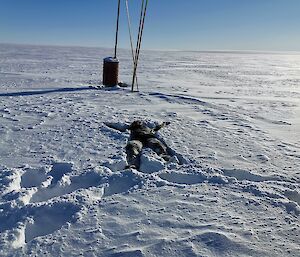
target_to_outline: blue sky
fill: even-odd
[[[144,35],[143,48],[154,49],[211,50],[284,50],[300,51],[300,0],[149,0],[149,6]],[[96,46],[113,47],[114,43],[115,24],[117,4],[117,0],[0,0],[0,42],[13,43]],[[120,47],[129,48],[129,42],[125,12],[125,0],[122,1],[120,36]],[[141,0],[129,0],[132,20],[137,22]],[[138,29],[134,26],[135,31]]]

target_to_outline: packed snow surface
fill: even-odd
[[[185,52],[143,51],[138,72],[139,93],[131,93],[129,88],[95,88],[101,83],[103,58],[111,55],[111,49],[7,45],[1,44],[0,52],[0,256],[217,256],[300,256],[300,55],[293,53]],[[168,163],[150,149],[143,149],[140,170],[127,168],[125,149],[129,136],[126,126],[135,120],[144,120],[150,127],[165,121],[171,124],[157,132],[157,137],[166,143],[173,155]],[[131,83],[132,59],[129,51],[122,50],[119,55],[121,79],[126,83]]]

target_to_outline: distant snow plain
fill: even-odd
[[[131,93],[129,88],[93,89],[102,82],[102,59],[112,53],[111,49],[68,47],[34,46],[0,44],[0,256],[282,256],[300,256],[300,54],[291,53],[143,51],[138,72],[139,93]],[[169,120],[170,125],[160,130],[157,136],[165,141],[175,157],[169,164],[148,149],[144,150],[141,157],[142,167],[140,171],[125,168],[126,162],[125,147],[130,134],[107,127],[108,123],[122,126],[138,119],[144,120],[151,126]],[[127,83],[131,83],[132,59],[129,51],[121,50],[119,54],[120,64],[120,79]]]

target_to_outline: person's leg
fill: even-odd
[[[129,140],[126,146],[126,150],[128,167],[134,167],[138,169],[140,164],[140,154],[143,146],[141,142],[137,140],[131,140],[130,142]]]

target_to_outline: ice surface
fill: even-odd
[[[296,53],[180,52],[143,51],[138,72],[140,93],[131,93],[129,88],[97,89],[101,82],[102,58],[110,55],[113,50],[97,48],[28,46],[0,44],[0,256],[248,256],[299,256],[300,210],[300,55]],[[160,130],[157,136],[168,146],[168,153],[173,156],[170,161],[166,161],[147,148],[142,153],[140,171],[126,168],[125,146],[129,138],[128,124],[137,119],[145,120],[150,126],[167,120],[171,124]],[[120,50],[120,77],[126,84],[131,82],[132,60],[130,51]]]

